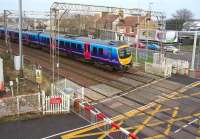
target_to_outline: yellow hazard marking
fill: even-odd
[[[196,96],[200,95],[200,92],[198,92],[188,95],[177,96],[172,98],[174,100],[186,98],[188,98],[192,96]]]
[[[123,114],[124,115],[119,115],[111,119],[115,122],[116,121],[123,120],[127,119],[136,115],[145,115],[144,111],[157,105],[159,104],[153,102],[141,107],[137,109],[132,110]],[[61,136],[62,139],[75,138],[76,135],[79,135],[86,132],[91,131],[100,127],[104,126],[106,124],[102,121],[94,125],[92,125],[86,128],[84,128],[80,130],[75,131],[68,134]],[[147,118],[143,123],[144,123],[143,125],[138,125],[136,131],[138,132],[144,128],[145,123],[147,123],[147,125],[153,116],[157,113],[159,112],[166,111],[170,110],[170,108],[167,108],[159,111],[160,108],[158,108],[162,106],[160,105],[155,111],[155,114],[154,113],[153,111],[152,114],[153,112],[152,116]],[[185,90],[185,91],[191,88],[190,86],[195,87],[199,85],[200,85],[200,81],[198,82],[196,82],[184,87],[181,89],[179,90]],[[175,97],[177,94],[178,96],[177,92],[173,92],[175,93],[172,93],[167,97],[171,99],[174,98],[173,100],[178,99],[184,98],[187,96]],[[184,117],[175,119],[171,119],[172,123],[173,122],[181,120],[188,119],[192,118],[192,116],[188,116]],[[154,126],[165,123],[166,122],[159,122],[156,124],[151,124],[151,126]],[[192,94],[193,96],[198,95],[200,94],[200,92]],[[170,100],[168,99],[164,99],[159,101],[160,102],[164,102],[162,101]],[[100,135],[97,133],[93,133],[95,134],[90,133],[90,135]],[[199,116],[200,114],[200,113],[197,113],[197,114],[193,116]],[[110,131],[113,132],[115,131]],[[101,134],[102,136],[102,133]]]
[[[191,87],[195,87],[199,85],[200,85],[200,81],[196,81],[198,82],[195,82],[191,84],[193,86]]]
[[[152,116],[156,116],[154,115],[158,113],[160,108],[161,108],[161,105],[158,105],[155,110],[150,113],[150,116],[147,117],[147,119],[145,119],[143,123],[142,122],[141,126],[140,126],[133,132],[136,134],[140,132],[142,129],[143,131],[143,128],[147,125],[145,124],[149,123],[149,121],[154,117]]]
[[[107,135],[108,134],[116,130],[115,128],[111,128],[111,129],[105,132],[104,133],[104,134],[97,138],[100,139],[104,139]],[[123,121],[121,121],[118,125],[124,124],[123,123]]]
[[[187,116],[176,118],[175,117],[172,121],[171,119],[166,121],[161,121],[154,123],[149,123],[145,126],[151,127],[160,126],[158,125],[166,124],[166,123],[171,121],[176,122],[184,120],[188,120],[193,118],[193,116],[198,116],[196,117],[200,116],[200,113],[197,113],[191,116]],[[72,136],[71,137],[67,136],[64,138],[62,136],[62,139],[77,138],[85,137],[94,136],[105,134],[104,131],[99,131],[101,132],[94,132],[93,134],[93,132],[85,134],[80,135]],[[126,128],[125,129],[127,130],[136,129],[142,125],[136,125]],[[146,139],[150,139],[153,138],[151,139],[162,137],[164,137],[164,135],[160,134],[162,135],[158,135],[146,138]],[[118,130],[112,130],[114,131],[110,131],[110,133],[120,131]]]
[[[165,135],[169,135],[169,133],[172,127],[173,122],[174,124],[174,119],[177,115],[178,113],[179,107],[175,107],[173,113],[172,112],[172,117],[170,121],[169,119],[169,125],[168,123],[167,128],[164,132]]]
[[[156,135],[151,137],[143,138],[146,139],[160,139],[166,137],[164,135],[160,134],[158,135]]]

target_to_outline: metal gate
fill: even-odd
[[[50,96],[45,96],[44,92],[42,95],[43,95],[42,98],[43,99],[42,102],[43,114],[54,114],[65,113],[70,111],[70,96],[68,95],[62,95],[58,96],[60,95]]]

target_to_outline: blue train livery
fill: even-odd
[[[56,37],[56,49],[60,51],[62,53],[66,55],[74,56],[78,57],[87,61],[91,61],[91,62],[110,66],[114,69],[119,70],[127,70],[132,64],[132,53],[130,48],[127,44],[127,43],[120,41],[106,41],[84,37],[67,35],[61,35]],[[23,31],[22,36],[23,44],[27,46],[30,46],[45,49],[50,49],[50,43],[51,39],[50,34],[41,32],[27,31]],[[12,30],[8,29],[8,35],[12,43],[13,42],[18,42],[19,38],[19,34],[17,30]],[[0,28],[0,39],[5,39],[5,32],[4,28]]]

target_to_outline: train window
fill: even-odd
[[[65,46],[66,48],[70,48],[70,43],[69,42],[65,42]]]
[[[35,40],[35,36],[32,36],[32,39]]]
[[[80,51],[81,51],[81,44],[77,44],[77,50]]]
[[[100,55],[98,56],[103,56],[103,48],[99,48],[98,54]]]
[[[97,48],[95,47],[93,47],[93,52],[92,50],[93,55],[97,55]]]
[[[60,41],[60,44],[59,44],[62,48],[64,45],[64,41]]]
[[[71,43],[71,47],[72,49],[76,49],[76,44],[75,43]]]
[[[50,41],[48,37],[47,40],[47,44],[50,44]]]

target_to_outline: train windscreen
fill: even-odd
[[[124,47],[126,48],[120,48],[118,51],[119,56],[121,59],[128,58],[130,55],[131,57],[131,49],[128,47]]]

